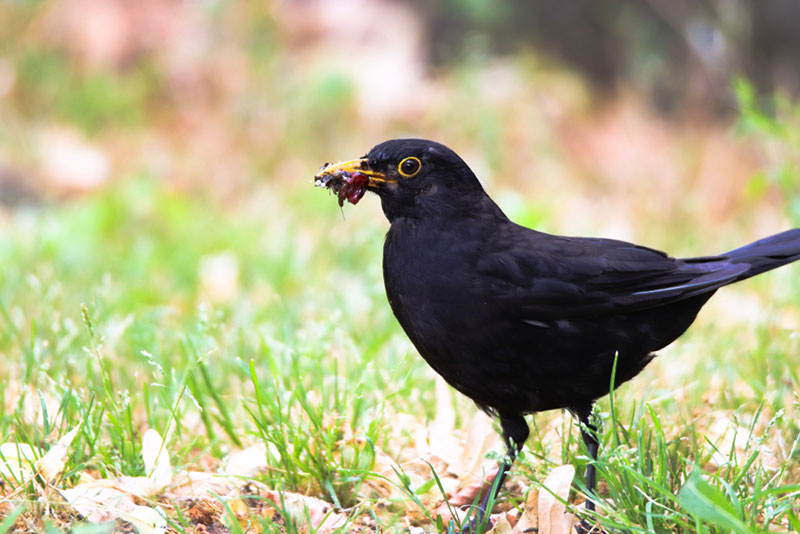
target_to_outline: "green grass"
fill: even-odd
[[[678,343],[694,344],[692,351],[707,350],[705,361],[693,361],[690,353],[662,355],[643,375],[599,403],[598,415],[602,421],[600,456],[596,465],[603,500],[595,517],[609,532],[731,532],[797,531],[798,476],[800,453],[800,426],[796,417],[800,406],[796,377],[797,337],[784,332],[773,337],[770,347],[739,348],[726,355],[715,349],[737,334],[701,325]],[[586,488],[581,474],[588,460],[575,423],[569,422],[562,430],[561,454],[555,457],[535,430],[528,446],[533,450],[523,458],[524,472],[533,479],[542,479],[550,467],[569,461],[578,467],[577,488]],[[683,366],[687,368],[686,392],[658,391],[644,384],[649,381],[658,388],[666,382],[658,374],[668,373],[671,366]],[[781,449],[783,461],[766,456]],[[774,372],[782,376],[780,383],[769,378]],[[715,417],[724,417],[722,425],[714,425]],[[708,390],[712,389],[713,404],[709,405]],[[723,435],[733,439],[725,442]]]
[[[87,471],[100,478],[145,475],[140,446],[143,429],[152,427],[165,436],[175,470],[197,469],[251,443],[266,443],[268,470],[257,477],[266,486],[319,497],[358,517],[372,517],[382,529],[404,524],[405,502],[391,502],[389,515],[375,516],[377,501],[359,495],[363,482],[372,477],[377,447],[398,457],[404,446],[390,439],[398,412],[424,420],[434,416],[433,377],[398,328],[384,300],[380,273],[380,252],[385,224],[373,198],[340,213],[329,194],[309,187],[279,190],[267,185],[230,207],[212,198],[169,191],[148,174],[136,173],[115,185],[71,203],[12,211],[0,234],[0,350],[5,364],[0,372],[0,442],[30,443],[46,450],[71,428],[81,426],[59,484],[70,488]],[[636,379],[599,403],[602,447],[597,465],[603,502],[595,518],[613,532],[751,532],[798,529],[800,478],[798,342],[796,331],[779,326],[782,316],[796,319],[800,301],[798,266],[791,266],[721,293],[758,301],[764,311],[755,323],[725,316],[725,305],[702,313],[692,330]],[[575,423],[565,414],[549,413],[531,417],[532,437],[514,473],[534,488],[556,464],[571,463],[577,466],[574,498],[584,486],[583,471],[588,460]],[[38,484],[6,480],[6,488],[18,488],[5,503],[41,527],[65,527],[40,504]],[[418,489],[400,472],[390,480],[421,508],[442,492],[435,473]],[[548,215],[506,192],[505,201],[520,218],[547,225]],[[276,524],[255,515],[263,530],[290,532],[304,529],[292,520]],[[234,288],[216,294],[213,266],[221,258],[223,279],[235,279]],[[168,517],[174,531],[190,531],[193,524],[178,509]],[[443,532],[457,527],[434,521],[425,509],[420,516]],[[455,409],[462,420],[475,409],[461,399]],[[229,504],[221,498],[230,529],[239,528]],[[503,498],[521,507],[526,495],[503,493]],[[64,508],[51,496],[51,506]]]
[[[269,470],[258,478],[268,486],[319,497],[355,514],[369,514],[370,502],[357,495],[373,467],[376,447],[386,448],[395,413],[409,413],[422,419],[433,416],[433,377],[396,326],[383,297],[379,270],[382,227],[374,209],[347,210],[343,221],[331,197],[319,190],[265,194],[231,212],[212,202],[166,191],[147,178],[134,178],[106,191],[60,207],[16,212],[0,236],[0,261],[5,267],[0,288],[0,351],[3,355],[0,442],[17,441],[48,449],[66,431],[80,424],[61,483],[69,488],[86,470],[100,477],[145,475],[140,448],[142,429],[150,427],[168,436],[167,446],[176,469],[193,468],[207,456],[221,460],[231,451],[257,441],[267,444]],[[798,293],[769,300],[784,287],[797,287],[797,268],[788,268],[744,289],[759,290],[770,309],[760,324],[730,327],[702,317],[688,335],[636,379],[599,405],[603,445],[597,466],[604,500],[597,517],[606,528],[622,532],[726,532],[735,527],[759,533],[769,527],[796,528],[799,472],[797,336],[769,319],[798,309]],[[577,465],[576,490],[583,486],[582,471],[587,461],[576,425],[566,416],[552,413],[536,415],[528,448],[515,473],[533,485],[554,466],[568,462]],[[231,254],[238,264],[238,289],[221,300],[211,300],[199,267],[208,256]],[[717,415],[742,449],[711,462],[723,438],[709,432]],[[32,483],[9,500],[44,515]],[[777,460],[764,461],[762,443],[776,450]],[[189,524],[171,515],[173,528],[184,531]],[[469,403],[459,402],[458,413],[470,414]],[[525,495],[505,495],[519,503]]]
[[[410,411],[412,402],[431,405],[432,379],[412,354],[380,300],[378,228],[351,229],[347,240],[338,239],[343,223],[328,195],[313,190],[306,200],[309,213],[319,213],[304,228],[277,201],[269,217],[229,215],[208,202],[162,191],[145,178],[62,208],[19,212],[0,237],[0,262],[7,266],[0,287],[0,348],[4,361],[1,385],[5,402],[0,408],[0,442],[16,440],[48,448],[60,434],[77,425],[83,425],[72,449],[64,483],[70,485],[87,469],[102,477],[144,475],[139,446],[143,426],[165,433],[171,425],[170,453],[178,466],[189,466],[205,453],[222,459],[230,448],[255,441],[268,442],[271,470],[262,480],[270,486],[322,497],[344,508],[355,504],[357,488],[375,460],[372,448],[385,435],[384,408]],[[203,258],[222,251],[238,259],[240,288],[227,302],[207,302],[197,270]],[[363,439],[343,444],[344,432]],[[313,240],[302,233],[313,229]]]
[[[73,199],[3,210],[0,221],[0,443],[30,444],[47,451],[68,431],[79,426],[61,477],[48,486],[41,480],[0,479],[0,531],[110,532],[115,525],[91,526],[70,515],[56,489],[74,487],[87,473],[97,478],[146,475],[140,440],[148,427],[163,435],[175,471],[218,469],[235,450],[263,443],[268,467],[254,477],[254,483],[324,499],[349,515],[341,531],[405,529],[409,523],[445,533],[459,528],[431,517],[448,473],[374,472],[384,453],[402,464],[415,438],[407,419],[427,424],[437,415],[434,377],[395,323],[383,293],[380,262],[386,224],[374,197],[340,211],[331,195],[311,188],[311,174],[322,161],[357,156],[385,136],[426,135],[463,148],[491,192],[516,221],[558,233],[575,209],[568,198],[607,196],[609,220],[628,212],[649,245],[684,254],[714,253],[741,244],[758,215],[780,213],[791,224],[800,225],[797,104],[781,99],[773,115],[763,112],[745,83],[737,87],[742,110],[738,130],[765,153],[764,170],[749,180],[747,196],[727,211],[724,235],[707,226],[713,217],[690,206],[704,198],[688,186],[669,214],[649,197],[659,184],[643,188],[649,198],[636,197],[593,170],[570,165],[575,153],[559,144],[565,125],[591,111],[586,90],[573,76],[543,68],[527,55],[504,64],[519,81],[500,98],[491,86],[492,58],[475,57],[434,79],[431,106],[397,118],[359,117],[357,85],[336,72],[297,73],[271,15],[253,6],[231,8],[233,16],[210,17],[208,29],[241,61],[246,87],[229,93],[212,83],[203,88],[216,96],[193,111],[212,125],[194,129],[168,99],[171,90],[156,52],[120,71],[82,69],[71,55],[36,33],[45,3],[0,4],[0,13],[13,22],[0,29],[15,75],[15,90],[1,99],[0,161],[39,181],[38,137],[51,126],[68,127],[109,153],[116,173],[105,187]],[[706,533],[800,531],[800,267],[796,264],[720,292],[686,335],[632,381],[598,404],[602,446],[597,465],[602,502],[595,518],[610,532]],[[570,504],[580,503],[587,457],[576,423],[566,414],[549,412],[529,417],[531,436],[511,475],[526,488],[537,488],[553,467],[569,462],[578,468]],[[231,532],[308,532],[302,513],[253,493],[237,497],[211,496],[218,518]],[[186,504],[153,498],[175,532],[194,532],[196,522]],[[464,426],[476,409],[461,397],[453,400],[457,428]],[[383,476],[396,491],[391,498],[377,497],[364,488]],[[523,507],[526,492],[503,491],[500,504]],[[198,166],[193,187],[182,182],[185,159]],[[208,59],[236,70],[237,62],[211,53]],[[200,79],[214,79],[220,72],[200,65]],[[693,146],[684,148],[687,161],[700,157]],[[605,221],[588,219],[581,222],[592,229]],[[241,518],[241,500],[250,512]]]

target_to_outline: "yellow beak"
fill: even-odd
[[[369,168],[369,164],[367,159],[364,158],[323,165],[315,176],[315,180],[321,180],[327,176],[340,174],[344,172],[351,173],[360,173],[369,177],[369,184],[378,183],[392,183],[394,180],[389,179],[382,173],[373,170]]]

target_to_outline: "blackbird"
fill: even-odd
[[[582,436],[594,461],[599,443],[590,417],[594,401],[609,392],[614,365],[614,388],[634,377],[655,357],[654,353],[685,333],[700,309],[719,288],[800,259],[800,229],[789,230],[717,256],[675,259],[660,251],[618,240],[550,235],[513,223],[486,193],[473,172],[455,152],[440,143],[421,139],[397,139],[380,143],[360,159],[322,166],[315,181],[357,202],[362,187],[377,194],[390,224],[383,250],[383,273],[386,293],[393,313],[420,354],[447,382],[499,421],[507,448],[496,489],[530,434],[524,414],[565,407],[580,420]],[[586,469],[587,509],[594,510],[595,467],[591,461]],[[485,515],[489,494],[482,501],[479,516]]]

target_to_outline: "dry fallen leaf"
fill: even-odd
[[[533,488],[529,492],[523,513],[513,530],[513,534],[521,534],[538,528],[538,507],[539,493],[538,489]]]
[[[442,503],[434,513],[435,517],[441,517],[446,525],[452,519],[456,519],[461,520],[461,517],[453,518],[451,513],[454,511],[458,512],[480,500],[485,493],[490,489],[493,482],[498,472],[497,468],[493,472],[489,473],[483,481],[474,482],[464,487],[457,493]]]
[[[148,429],[144,434],[142,438],[142,456],[145,466],[145,471],[153,483],[154,490],[157,492],[162,489],[170,483],[172,479],[172,469],[169,457],[164,441],[158,432],[152,429]]]
[[[213,494],[224,497],[230,494],[237,486],[235,482],[229,476],[206,472],[194,471],[186,471],[176,475],[174,482],[169,491],[164,494],[168,498],[183,499],[190,498],[199,499],[206,498]]]
[[[467,426],[467,433],[465,443],[460,455],[448,466],[448,470],[458,476],[462,483],[469,484],[480,481],[484,474],[490,471],[497,462],[486,459],[486,453],[501,446],[501,440],[492,427],[491,420],[483,412],[476,412]]]
[[[290,492],[268,491],[266,497],[277,506],[293,517],[301,525],[306,521],[306,517],[310,518],[311,525],[318,533],[323,534],[331,532],[343,526],[346,522],[347,518],[345,514],[332,511],[333,505],[320,499]]]
[[[7,442],[0,445],[0,480],[6,480],[13,483],[21,483],[29,478],[33,475],[36,459],[42,457],[43,453],[39,448],[22,443]]]
[[[124,493],[135,496],[142,499],[148,498],[158,493],[160,489],[156,485],[152,478],[140,476],[136,477],[126,476],[123,476],[111,479],[99,479],[95,481],[98,485],[116,489]]]
[[[137,529],[140,534],[162,534],[166,531],[167,523],[165,518],[156,510],[150,507],[136,505],[128,494],[108,486],[106,480],[99,480],[92,482],[78,485],[73,488],[59,491],[70,506],[88,521],[96,523],[112,521],[116,519],[121,519],[132,523]]]
[[[162,490],[172,480],[172,470],[164,442],[158,432],[150,429],[142,437],[142,455],[148,477],[120,477],[113,479],[105,479],[91,480],[69,489],[59,491],[72,508],[90,522],[103,522],[120,519],[130,522],[135,525],[140,534],[162,534],[166,529],[167,523],[162,514],[151,507],[136,505],[130,495],[142,498],[151,496]],[[57,463],[65,458],[68,445],[74,438],[77,428],[61,438],[51,451],[53,455],[49,460],[42,458],[41,464],[43,473],[46,467],[57,473],[64,466]]]
[[[248,520],[248,508],[242,498],[237,496],[232,498],[226,499],[225,503],[229,512],[222,516],[222,523],[232,531],[236,531],[246,527]]]
[[[99,487],[112,488],[124,493],[145,499],[161,492],[172,480],[172,469],[169,458],[164,442],[159,433],[149,428],[144,434],[142,440],[142,456],[148,476],[122,476],[111,479],[101,479],[93,482]]]
[[[252,482],[249,478],[264,470],[268,467],[265,444],[259,443],[233,453],[228,457],[222,469],[217,473],[202,471],[185,471],[177,473],[166,495],[172,498],[181,499],[191,498],[202,499],[214,494],[224,497],[234,495],[234,490]]]
[[[373,465],[372,471],[379,476],[371,476],[367,477],[359,490],[360,496],[370,499],[380,498],[391,499],[402,499],[405,494],[397,485],[391,482],[397,478],[395,472],[400,470],[400,468],[393,459],[379,447],[374,446],[375,459]]]
[[[499,514],[499,518],[494,521],[494,525],[492,529],[487,532],[487,534],[512,534],[513,530],[512,526],[507,517],[506,514]]]
[[[435,417],[428,427],[429,454],[447,459],[452,457],[454,451],[460,450],[462,446],[459,442],[455,429],[456,415],[453,405],[453,389],[438,375],[435,382],[435,394],[436,406]]]
[[[266,447],[263,443],[259,443],[237,452],[230,455],[225,463],[224,472],[232,476],[245,477],[251,477],[268,467],[266,452]]]
[[[539,492],[538,506],[539,534],[570,534],[574,515],[566,513],[566,505],[562,502],[567,500],[573,478],[575,474],[575,468],[571,465],[563,465],[553,469],[543,482],[543,487]]]
[[[127,520],[135,526],[139,534],[163,534],[166,532],[167,522],[164,516],[156,509],[146,506],[135,506],[130,513],[122,515],[122,519]]]
[[[430,455],[429,432],[428,424],[420,419],[409,414],[401,413],[394,413],[391,418],[391,435],[387,444],[387,449],[392,450],[399,450],[398,461],[403,462]]]
[[[499,471],[498,469],[494,469],[492,472],[488,473],[486,477],[481,481],[472,483],[463,488],[456,494],[449,499],[451,506],[459,506],[471,505],[476,499],[480,499],[491,487]]]
[[[134,504],[129,495],[116,489],[99,486],[93,481],[86,484],[79,484],[73,488],[62,490],[61,494],[70,506],[87,520],[93,523],[100,523],[118,518],[121,514],[133,511]]]
[[[62,472],[65,465],[68,453],[68,449],[75,437],[80,427],[81,426],[77,426],[60,438],[50,449],[47,453],[36,462],[36,467],[47,484],[51,482]]]
[[[72,488],[59,491],[72,508],[87,520],[91,522],[107,522],[121,517],[121,515],[133,511],[136,506],[129,495],[117,489],[108,487],[100,481],[95,481],[90,483],[80,484]]]

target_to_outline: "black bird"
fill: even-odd
[[[582,437],[595,461],[598,444],[590,416],[594,401],[608,392],[616,357],[615,387],[636,376],[660,350],[684,333],[716,289],[800,259],[800,229],[789,230],[717,256],[676,259],[656,250],[618,240],[549,235],[513,223],[489,197],[470,168],[455,152],[440,143],[419,139],[398,139],[380,143],[361,159],[324,166],[316,176],[317,184],[330,187],[355,204],[366,189],[377,194],[390,225],[384,245],[383,270],[386,294],[396,318],[423,358],[451,385],[499,420],[508,449],[497,488],[530,434],[524,414],[565,407],[582,422]],[[595,509],[591,499],[595,484],[595,468],[591,462],[586,471],[589,510]],[[486,514],[487,494],[479,513]]]

